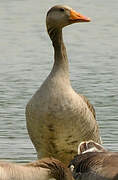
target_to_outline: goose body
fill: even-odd
[[[14,163],[2,162],[0,160],[0,180],[73,180],[73,178],[68,168],[65,167],[63,163],[62,163],[56,159],[52,158],[44,158],[44,159],[34,162],[23,165],[18,164]]]
[[[71,86],[69,76],[69,72],[67,55],[65,46],[63,41],[62,32],[62,28],[68,25],[79,22],[89,22],[90,19],[81,15],[81,14],[76,12],[71,8],[67,6],[62,6],[58,5],[53,7],[48,11],[46,19],[47,30],[53,45],[54,49],[54,64],[52,69],[48,77],[43,83],[39,89],[33,96],[26,106],[26,119],[28,132],[31,139],[35,147],[39,157],[52,156],[66,163],[69,162],[76,153],[76,147],[81,141],[86,140],[92,139],[97,142],[101,144],[99,132],[98,125],[95,118],[95,112],[93,107],[85,97],[75,92]]]
[[[79,153],[71,162],[69,166],[72,172],[73,176],[75,180],[113,180],[117,180],[118,178],[118,152],[110,152],[105,149],[100,145],[92,141],[87,141],[89,142],[82,142],[79,147]]]

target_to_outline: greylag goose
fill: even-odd
[[[0,160],[0,180],[74,180],[71,173],[69,169],[65,167],[65,165],[59,161],[53,158],[44,158],[44,159],[34,162],[23,165],[13,163],[5,162],[1,162]]]
[[[46,19],[47,30],[53,45],[54,51],[54,64],[52,69],[49,75],[43,83],[39,89],[33,96],[26,106],[26,119],[28,132],[31,139],[36,149],[39,158],[42,157],[48,157],[52,156],[66,163],[70,161],[77,152],[76,146],[82,141],[91,139],[99,143],[101,143],[99,132],[98,125],[95,118],[95,112],[93,106],[89,102],[86,97],[76,93],[73,89],[70,82],[69,75],[68,60],[65,46],[63,41],[62,32],[62,28],[73,23],[88,22],[90,21],[90,19],[78,13],[71,8],[67,6],[58,5],[53,7],[48,11]]]
[[[72,159],[69,166],[70,168],[72,173],[75,180],[114,180],[118,180],[118,152],[110,152],[97,143],[96,143],[93,141],[90,141],[86,142],[82,142],[79,146],[78,151],[79,155],[75,156],[73,160]]]

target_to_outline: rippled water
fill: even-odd
[[[17,161],[24,162],[36,159],[36,154],[27,132],[25,121],[25,107],[28,101],[41,84],[50,71],[53,63],[53,50],[45,28],[45,16],[48,9],[55,4],[60,4],[60,1],[58,0],[45,2],[47,0],[1,0],[0,3],[0,159],[10,159],[13,161]],[[70,77],[73,87],[77,91],[87,96],[93,104],[96,110],[98,123],[99,122],[101,134],[105,147],[106,147],[116,152],[118,144],[118,69],[118,9],[117,11],[118,1],[114,0],[95,1],[87,0],[74,1],[66,0],[67,1],[62,0],[61,4],[67,4],[86,15],[91,17],[92,23],[76,24],[68,27],[64,29],[64,37],[67,49],[70,66]]]

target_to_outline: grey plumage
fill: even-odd
[[[65,46],[63,41],[62,28],[70,24],[81,21],[86,22],[90,21],[90,19],[83,16],[74,11],[73,9],[67,6],[62,6],[58,5],[60,6],[55,6],[49,10],[46,19],[47,30],[52,42],[54,49],[54,64],[52,69],[49,75],[43,83],[39,89],[33,96],[28,103],[26,107],[26,119],[28,132],[31,139],[36,149],[39,158],[48,156],[48,157],[52,156],[62,161],[67,164],[77,152],[77,147],[80,142],[84,140],[88,140],[92,139],[100,144],[101,142],[98,125],[95,118],[95,111],[93,107],[87,99],[83,96],[76,93],[73,89],[71,85],[69,77],[69,73],[68,60]]]

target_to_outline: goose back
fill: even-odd
[[[72,174],[71,173],[69,169],[62,163],[58,160],[53,158],[44,158],[44,159],[36,161],[31,163],[24,164],[20,164],[5,162],[0,162],[0,180],[73,180]]]

